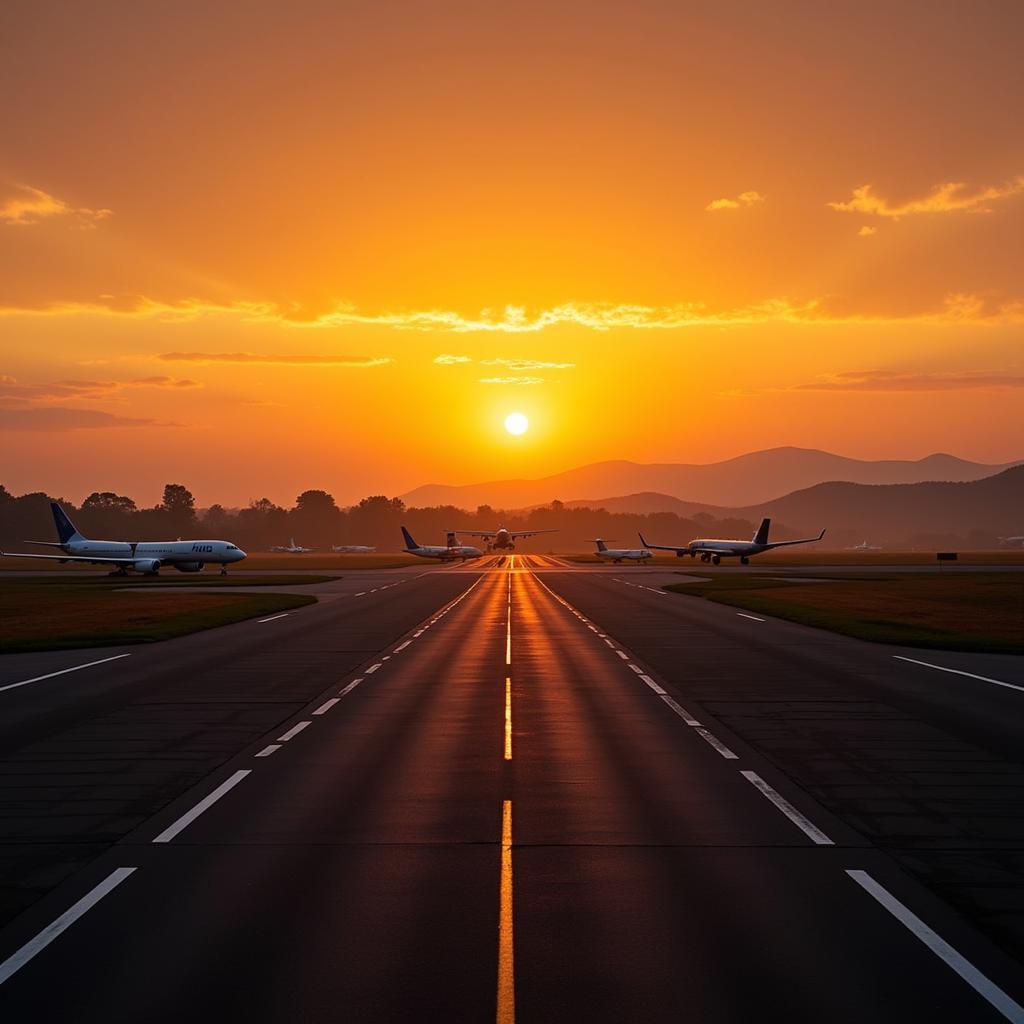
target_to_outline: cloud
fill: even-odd
[[[466,356],[447,354],[440,354],[432,361],[439,365],[453,365],[471,363],[472,359]]]
[[[863,237],[867,237],[875,235],[877,232],[877,228],[872,226],[865,225],[860,228],[858,232],[858,236]]]
[[[68,203],[42,190],[24,185],[14,185],[15,194],[0,202],[0,221],[10,225],[22,226],[36,224],[47,218],[71,216],[75,218],[81,227],[95,227],[97,223],[112,215],[112,209],[93,209],[85,207],[73,207]]]
[[[152,387],[178,389],[196,388],[203,386],[194,380],[159,376],[140,378],[126,381],[106,380],[60,380],[55,382],[22,384],[12,377],[0,375],[0,398],[23,402],[44,402],[87,399],[104,399],[126,389],[144,387]]]
[[[203,387],[201,383],[191,379],[178,379],[167,376],[159,375],[133,379],[133,380],[127,383],[137,386],[147,386],[163,388],[186,389]]]
[[[896,392],[982,390],[1000,390],[1024,388],[1024,375],[993,371],[923,371],[866,370],[839,373],[811,382],[795,386],[794,390],[829,391]]]
[[[526,359],[502,358],[481,360],[481,365],[494,366],[503,366],[515,371],[574,368],[576,364],[567,362],[551,362]]]
[[[964,191],[969,187],[963,182],[948,182],[935,185],[928,194],[923,197],[896,204],[874,193],[872,184],[866,184],[854,189],[850,199],[840,202],[830,202],[826,204],[833,209],[842,212],[853,212],[891,218],[932,213],[966,212],[987,213],[992,211],[986,204],[1024,192],[1024,175],[1014,178],[1002,185],[985,187],[973,192]]]
[[[825,326],[848,325],[1024,325],[1024,299],[998,299],[973,293],[951,293],[939,307],[897,314],[835,311],[825,299],[777,297],[740,307],[712,308],[703,303],[686,302],[663,306],[571,302],[530,313],[520,306],[507,306],[501,311],[483,310],[475,317],[453,310],[426,310],[362,314],[346,303],[318,316],[300,316],[301,310],[267,303],[215,304],[192,299],[167,304],[142,297],[114,303],[60,303],[39,307],[0,307],[0,316],[115,316],[180,323],[218,317],[237,323],[268,323],[294,330],[320,330],[355,326],[423,333],[454,334],[494,333],[511,334],[537,333],[564,325],[602,332],[615,329],[654,330],[782,324]],[[197,362],[256,362],[306,365],[377,366],[394,361],[388,358],[277,355],[234,353],[174,352],[158,357],[166,361]],[[91,360],[88,365],[105,364],[111,360]],[[460,362],[470,357],[451,356]]]
[[[504,376],[500,377],[479,378],[479,383],[489,384],[510,385],[529,385],[542,384],[547,382],[545,378],[541,377],[527,376]]]
[[[759,192],[751,190],[743,192],[735,198],[721,198],[713,200],[705,206],[706,211],[730,210],[753,206],[764,202],[765,196]]]
[[[131,427],[176,426],[170,423],[159,423],[153,419],[129,418],[95,410],[73,409],[62,407],[21,409],[0,408],[0,431],[11,432],[20,431],[43,432],[56,432],[80,429],[97,429]]]
[[[380,366],[394,361],[390,358],[277,354],[265,354],[242,352],[230,352],[214,353],[194,352],[170,352],[159,355],[160,360],[172,362],[217,363],[237,363],[291,365],[339,366],[362,368]]]

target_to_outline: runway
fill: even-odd
[[[0,933],[0,1017],[5,1021],[353,1020],[538,1021],[1024,1021],[1018,904],[985,917],[979,891],[1009,902],[1024,836],[1020,659],[930,653],[926,664],[902,660],[919,652],[879,647],[661,592],[656,570],[574,569],[552,557],[515,555],[452,568],[353,574],[320,590],[322,604],[145,648],[9,656],[0,662],[0,840],[7,925]]]

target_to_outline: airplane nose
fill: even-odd
[[[245,551],[239,548],[235,553],[235,560],[240,560],[244,559],[248,556]]]

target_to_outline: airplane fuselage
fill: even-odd
[[[463,545],[453,546],[439,546],[421,546],[414,548],[405,548],[406,552],[418,557],[435,559],[443,561],[466,560],[481,557],[483,552],[476,547]]]
[[[245,553],[234,544],[221,540],[129,542],[84,539],[53,546],[78,560],[97,559],[97,564],[110,559],[124,560],[129,566],[143,572],[154,572],[162,566],[173,566],[181,571],[200,571],[206,562],[224,565],[239,561],[246,557]]]

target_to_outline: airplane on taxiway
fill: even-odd
[[[557,532],[557,529],[550,529],[519,531],[511,531],[502,525],[496,531],[458,531],[465,536],[479,537],[486,542],[488,551],[494,550],[509,551],[515,550],[515,543],[516,539],[532,537],[536,535]]]
[[[375,553],[377,548],[374,546],[343,544],[341,545],[332,545],[332,551],[336,553],[359,554]]]
[[[406,543],[405,551],[418,557],[433,558],[443,561],[452,561],[459,558],[464,562],[468,559],[481,557],[483,553],[478,547],[461,545],[455,532],[448,532],[446,545],[424,546],[418,545],[404,525],[401,529]]]
[[[206,562],[220,563],[222,575],[227,573],[227,565],[245,559],[247,553],[228,541],[216,540],[133,542],[88,539],[79,532],[57,502],[50,502],[59,542],[24,541],[33,544],[61,549],[61,555],[46,555],[30,553],[0,552],[2,556],[40,559],[62,562],[81,562],[112,565],[116,575],[126,575],[129,569],[155,576],[163,565],[172,566],[180,572],[200,572]]]
[[[286,553],[293,554],[312,553],[314,549],[296,544],[294,538],[290,538],[290,545],[280,545],[271,547],[270,550],[273,553]]]
[[[871,544],[865,539],[861,544],[855,545],[845,548],[848,551],[877,551],[882,550],[881,546]]]
[[[596,553],[599,558],[606,559],[616,563],[620,563],[625,560],[641,562],[652,557],[652,552],[646,548],[642,549],[609,549],[602,538],[597,538],[593,541],[597,547]]]
[[[821,540],[826,532],[824,528],[817,537],[781,542],[768,542],[771,518],[764,518],[750,542],[730,539],[712,539],[702,538],[693,540],[684,546],[674,546],[650,544],[639,534],[642,544],[653,550],[674,551],[679,558],[689,554],[693,559],[699,554],[702,561],[718,565],[723,557],[738,556],[742,565],[749,564],[750,556],[781,547],[817,542]]]

